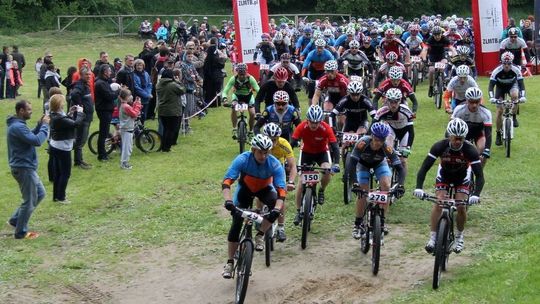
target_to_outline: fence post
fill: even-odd
[[[59,33],[61,29],[60,24],[60,18],[61,17],[57,16],[57,30]]]
[[[118,16],[118,26],[119,34],[120,38],[123,38],[123,18],[122,16]]]

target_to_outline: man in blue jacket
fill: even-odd
[[[45,189],[37,173],[38,161],[35,147],[40,146],[47,140],[49,129],[49,115],[44,115],[34,130],[28,128],[26,121],[30,119],[32,114],[32,106],[29,101],[22,100],[17,102],[15,108],[16,112],[16,116],[10,116],[7,120],[7,135],[8,157],[12,175],[18,183],[22,195],[23,201],[21,205],[14,213],[8,221],[8,224],[14,227],[15,231],[14,235],[16,239],[33,239],[39,237],[38,233],[28,231],[28,224],[30,217],[35,209],[45,196]]]

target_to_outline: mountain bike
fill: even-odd
[[[320,174],[328,173],[332,169],[326,168],[316,167],[312,165],[304,165],[302,166],[297,166],[300,176],[303,186],[302,201],[300,211],[300,216],[302,229],[301,242],[301,248],[304,249],[307,247],[307,243],[308,233],[311,229],[311,225],[317,206],[317,185],[321,179]]]
[[[380,248],[384,243],[383,238],[384,212],[383,206],[391,204],[395,198],[395,186],[389,191],[383,191],[376,189],[366,191],[359,188],[355,188],[352,190],[358,194],[358,195],[366,197],[367,204],[364,215],[363,228],[365,232],[360,240],[361,253],[367,254],[371,245],[372,249],[371,266],[373,275],[377,275],[379,270],[380,258]]]
[[[462,205],[469,206],[468,200],[455,200],[453,193],[455,193],[453,187],[450,188],[448,199],[440,200],[436,196],[425,194],[422,200],[426,200],[438,205],[443,209],[437,225],[436,232],[436,240],[433,255],[435,256],[432,287],[433,289],[437,289],[440,285],[440,280],[442,272],[447,270],[449,257],[454,245],[455,236],[454,235],[454,214],[457,207]]]
[[[435,69],[434,74],[434,79],[433,96],[435,105],[437,109],[440,109],[442,105],[442,100],[445,87],[444,80],[445,79],[444,72],[446,68],[446,63],[442,62],[436,62],[434,65]]]
[[[233,102],[233,104],[224,104],[224,106],[229,107],[233,107],[237,114],[237,132],[236,139],[239,145],[239,153],[244,153],[246,144],[248,141],[248,125],[247,116],[244,114],[249,110],[249,106],[247,103],[243,103]]]
[[[233,279],[235,275],[236,277],[235,303],[240,304],[244,303],[249,281],[249,277],[251,276],[251,269],[255,245],[252,237],[253,223],[261,224],[263,220],[263,216],[253,211],[254,210],[243,209],[236,207],[236,213],[245,219],[245,221],[240,235],[240,239],[238,247],[234,256],[236,260],[236,262],[232,273]]]
[[[422,59],[418,56],[412,56],[411,59],[412,64],[411,71],[411,83],[414,91],[416,92],[417,86],[418,85],[420,81],[420,77],[421,69],[420,70]]]
[[[274,246],[276,238],[277,229],[278,223],[278,221],[276,220],[265,233],[264,237],[265,243],[265,265],[270,268],[271,263],[271,259],[272,251],[274,251]],[[263,214],[269,213],[268,207],[264,204],[263,210]]]
[[[133,131],[134,135],[134,141],[137,148],[145,153],[159,151],[161,148],[162,139],[160,134],[155,130],[147,128],[142,122],[139,117],[137,117]],[[107,154],[111,154],[115,149],[121,150],[121,138],[119,133],[114,135],[109,133],[105,141],[105,149]],[[88,137],[88,144],[89,150],[97,156],[98,152],[97,146],[99,131],[95,131]]]
[[[351,172],[348,169],[348,165],[351,161],[351,154],[354,148],[354,146],[363,135],[364,134],[360,134],[349,132],[337,132],[338,137],[342,151],[342,157],[344,169],[342,178],[343,186],[343,200],[344,204],[349,204],[354,196],[352,192],[352,188],[355,179],[356,169]]]
[[[503,115],[502,113],[503,118],[502,129],[502,137],[506,152],[506,157],[509,158],[511,153],[511,142],[514,137],[514,129],[513,118],[512,113],[514,108],[519,102],[518,100],[514,101],[510,100],[499,100],[495,103],[498,105],[502,105],[503,109]]]

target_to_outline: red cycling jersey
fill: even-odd
[[[402,55],[406,47],[406,45],[400,40],[396,38],[389,39],[385,38],[383,38],[379,44],[379,46],[383,49],[383,53],[385,56],[390,52],[394,52],[398,55]]]
[[[376,90],[376,92],[380,93],[381,95],[385,96],[385,93],[391,88],[398,88],[402,92],[403,98],[404,99],[408,97],[409,95],[414,94],[414,91],[408,82],[402,79],[400,79],[398,86],[394,86],[391,81],[391,79],[386,79],[386,80],[382,82]]]
[[[308,121],[302,121],[295,129],[292,139],[297,140],[302,140],[303,144],[301,150],[305,152],[314,154],[321,153],[328,151],[328,144],[331,143],[337,142],[336,138],[332,129],[327,123],[323,121],[319,125],[316,130],[312,131],[309,127]]]
[[[340,73],[337,73],[335,78],[331,80],[325,75],[320,78],[317,85],[317,89],[322,91],[326,89],[329,94],[339,94],[341,98],[347,94],[347,88],[349,81],[347,77]]]

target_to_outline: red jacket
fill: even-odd
[[[15,80],[16,78],[17,80],[17,84],[22,87],[23,83],[20,72],[18,69],[11,68],[8,72],[9,74],[10,81],[10,85],[14,87],[16,85]]]

